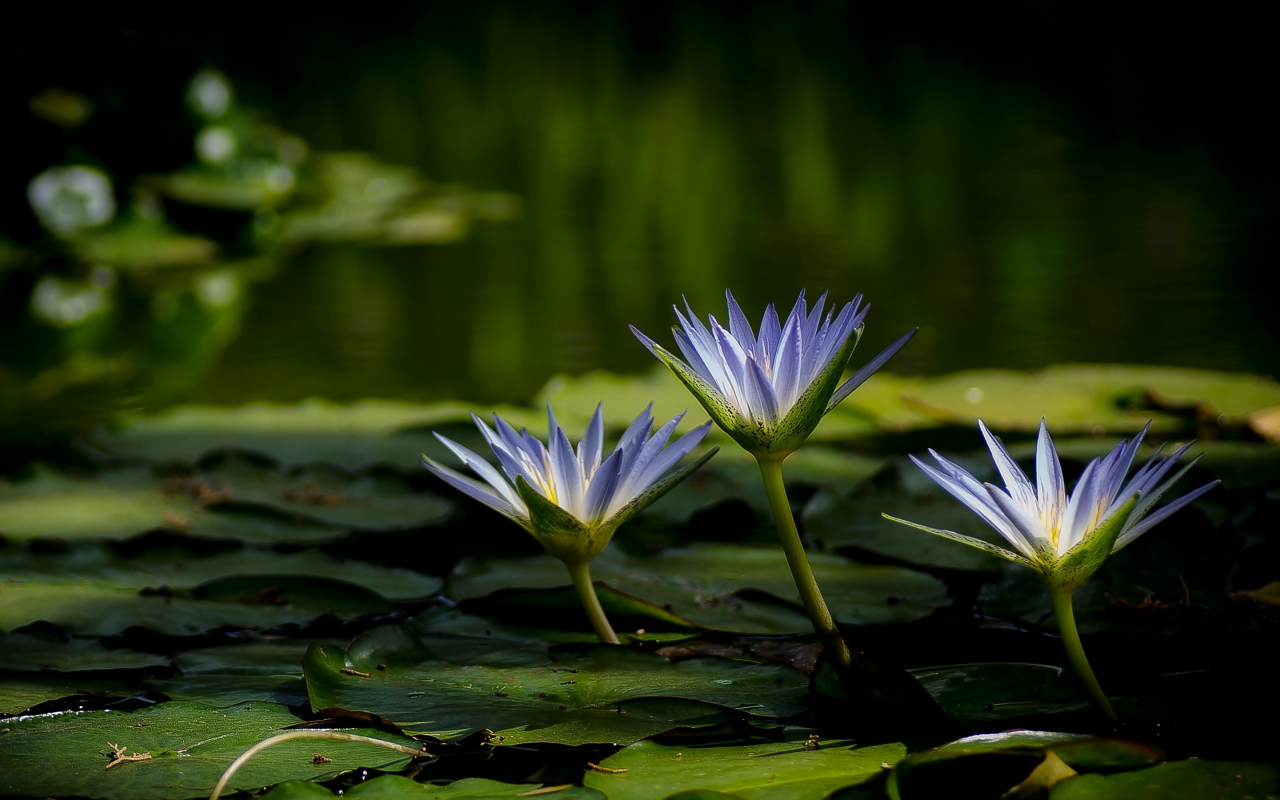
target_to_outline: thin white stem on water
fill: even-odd
[[[370,744],[397,751],[403,754],[416,757],[427,755],[423,750],[367,736],[331,731],[300,730],[285,732],[261,741],[242,754],[229,765],[213,789],[209,800],[217,800],[226,785],[236,772],[255,755],[270,746],[289,740],[307,738]]]

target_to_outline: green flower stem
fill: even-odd
[[[1073,669],[1090,694],[1093,702],[1113,723],[1117,722],[1117,715],[1101,687],[1087,659],[1081,643],[1074,619],[1072,599],[1072,590],[1051,591],[1053,607],[1063,642]]]
[[[834,659],[836,666],[841,669],[849,668],[851,661],[851,655],[822,596],[807,558],[790,506],[783,481],[782,460],[777,458],[756,457],[776,524],[779,537],[795,582],[807,613],[824,646],[824,652]]]
[[[590,559],[584,559],[580,561],[565,562],[585,610],[600,641],[607,644],[622,644],[610,624],[597,596],[590,573]]]

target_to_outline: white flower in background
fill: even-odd
[[[58,236],[69,237],[110,221],[116,213],[116,203],[110,179],[100,170],[85,166],[52,167],[33,178],[28,187],[28,200],[40,223],[47,229]]]

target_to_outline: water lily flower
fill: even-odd
[[[603,409],[600,403],[575,451],[548,405],[548,445],[523,430],[518,432],[494,413],[492,428],[473,413],[472,417],[499,464],[497,468],[471,450],[437,433],[436,437],[482,480],[475,480],[422,455],[423,466],[450,485],[523,526],[552,555],[564,561],[601,641],[619,643],[601,608],[590,577],[589,561],[604,550],[617,528],[668,491],[715,454],[717,447],[680,467],[676,465],[700,443],[710,427],[709,422],[667,444],[684,413],[650,433],[653,424],[652,403],[634,419],[607,458],[603,456]]]
[[[1073,590],[1084,584],[1108,557],[1219,484],[1215,480],[1152,512],[1158,502],[1195,464],[1194,459],[1170,478],[1169,473],[1192,444],[1187,444],[1161,459],[1163,448],[1126,481],[1142,440],[1150,424],[1131,440],[1122,440],[1107,456],[1089,461],[1071,495],[1066,493],[1060,461],[1042,418],[1036,450],[1036,484],[1031,482],[1003,445],[980,420],[978,424],[1005,487],[980,482],[967,471],[930,449],[936,468],[913,456],[912,461],[939,485],[984,520],[1011,546],[1006,548],[976,538],[883,515],[890,520],[986,550],[994,555],[1035,569],[1050,591],[1063,640],[1073,665],[1103,711],[1114,720],[1116,716],[1086,661],[1074,622],[1071,600]]]
[[[631,329],[644,346],[672,370],[701,403],[713,420],[745,449],[757,456],[783,458],[801,445],[825,415],[868,379],[908,342],[916,331],[908,332],[841,384],[840,379],[862,334],[869,306],[863,305],[860,293],[836,314],[833,306],[824,316],[826,292],[809,311],[803,290],[785,321],[781,322],[773,304],[767,306],[757,335],[730,292],[726,291],[729,325],[727,329],[711,315],[704,326],[686,302],[687,316],[675,308],[680,325],[673,328],[676,341],[686,360],[678,358],[632,325]]]
[[[824,601],[809,564],[788,501],[782,475],[782,461],[804,443],[825,414],[837,406],[902,348],[917,331],[907,333],[841,384],[840,379],[863,332],[867,310],[860,294],[836,312],[834,305],[827,311],[825,292],[810,311],[803,290],[784,323],[772,303],[766,307],[757,335],[731,293],[727,289],[728,329],[710,315],[705,326],[685,301],[686,315],[675,309],[680,325],[672,327],[678,347],[687,360],[682,360],[631,325],[635,336],[684,383],[718,425],[757,460],[790,569],[811,621],[838,670],[850,668],[852,657]]]

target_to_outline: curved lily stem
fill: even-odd
[[[583,606],[600,641],[607,644],[622,644],[609,622],[599,600],[590,573],[590,561],[585,559],[580,561],[565,562]]]
[[[1063,642],[1073,669],[1088,691],[1095,706],[1109,718],[1112,723],[1117,723],[1117,716],[1091,668],[1083,649],[1074,619],[1071,591],[1051,591],[1053,607]]]
[[[370,737],[333,731],[290,731],[273,736],[258,743],[242,754],[229,765],[211,792],[210,800],[217,800],[228,782],[240,768],[259,752],[271,746],[288,740],[306,738],[363,743],[375,745],[394,750],[403,754],[416,757],[426,755],[424,751],[396,743]]]
[[[757,457],[759,467],[776,524],[780,541],[807,613],[824,647],[824,652],[833,658],[837,667],[842,669],[850,667],[851,655],[822,596],[807,558],[790,506],[783,481],[781,459],[767,459]]]

